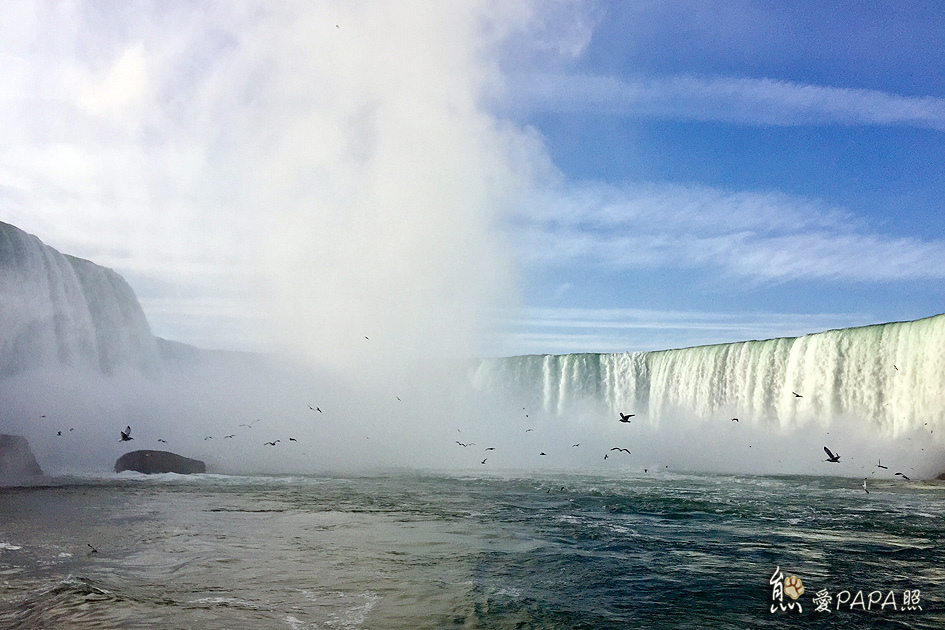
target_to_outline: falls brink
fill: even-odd
[[[480,360],[472,367],[472,383],[479,390],[503,391],[548,413],[565,414],[587,404],[603,406],[615,415],[619,411],[633,413],[654,425],[681,415],[701,421],[730,415],[753,424],[792,429],[810,422],[829,423],[831,419],[847,418],[870,424],[880,435],[897,436],[927,426],[945,428],[945,314],[925,319],[827,331],[799,337],[732,343],[662,351],[606,354],[534,355]]]
[[[132,288],[114,271],[82,259],[62,254],[33,236],[11,225],[0,222],[0,376],[6,376],[34,368],[57,365],[94,368],[106,374],[125,369],[152,375],[159,369],[160,357],[158,346]]]

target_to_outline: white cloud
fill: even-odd
[[[617,268],[709,269],[760,282],[806,279],[869,281],[945,278],[945,242],[882,235],[849,213],[819,201],[776,193],[732,192],[707,187],[674,185],[628,185],[620,187],[601,184],[589,184],[535,198],[513,223],[521,259],[531,265],[561,266],[579,263]]]
[[[945,130],[945,98],[904,96],[876,90],[811,85],[766,78],[674,76],[662,77],[621,78],[610,76],[543,74],[514,83],[516,90],[508,106],[540,110],[594,112],[604,112],[621,115],[728,122],[755,125],[896,125]]]

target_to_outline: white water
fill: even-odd
[[[0,377],[32,368],[58,364],[96,367],[107,374],[123,366],[144,373],[153,373],[159,365],[158,348],[146,318],[131,287],[115,272],[82,259],[64,255],[14,226],[0,222]]]
[[[548,413],[564,414],[587,405],[601,405],[613,413],[630,412],[653,425],[680,416],[702,420],[723,416],[738,417],[743,422],[788,430],[813,422],[826,425],[841,417],[865,424],[877,434],[895,437],[924,428],[945,428],[945,314],[927,319],[829,331],[798,337],[705,346],[666,351],[606,354],[535,355],[477,361],[472,374],[473,385],[484,391],[504,391]]]

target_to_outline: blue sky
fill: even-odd
[[[55,247],[115,268],[132,283],[157,335],[210,347],[260,348],[274,340],[344,357],[367,332],[393,351],[481,354],[646,350],[799,334],[831,328],[924,317],[945,311],[945,43],[945,11],[935,2],[604,2],[435,2],[213,3],[169,7],[144,1],[106,10],[97,3],[21,2],[0,15],[0,218],[33,233]]]

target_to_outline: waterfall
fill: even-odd
[[[581,404],[600,404],[615,415],[617,411],[632,412],[654,424],[682,415],[703,421],[728,415],[754,423],[788,429],[814,421],[824,423],[842,417],[868,423],[881,434],[896,436],[925,426],[945,428],[945,314],[925,319],[827,331],[799,337],[740,342],[662,351],[606,354],[536,355],[478,360],[472,367],[471,380],[476,389],[503,392],[550,413],[563,414]]]
[[[0,222],[0,377],[30,369],[54,365],[89,366],[107,374],[125,368],[152,375],[160,365],[158,346],[132,288],[115,272],[85,260],[64,255],[14,226]]]

